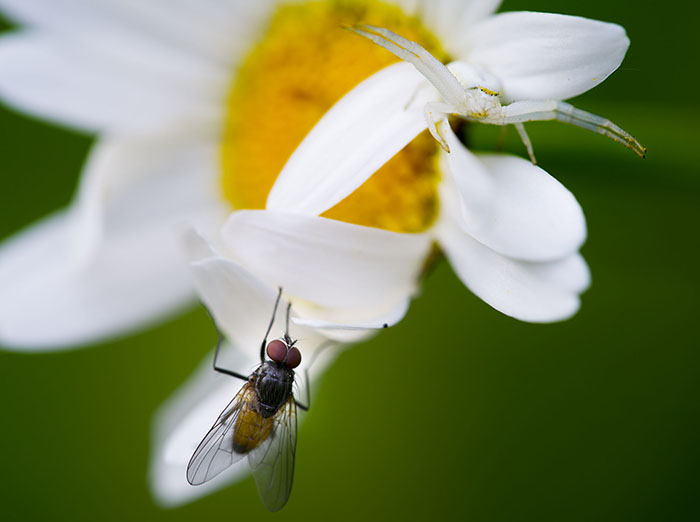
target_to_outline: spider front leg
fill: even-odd
[[[367,38],[382,47],[414,66],[437,90],[446,102],[454,106],[460,105],[464,96],[464,88],[457,78],[438,60],[420,45],[401,36],[387,29],[370,25],[361,24],[347,29]]]
[[[512,103],[489,115],[480,121],[484,123],[499,125],[516,124],[531,121],[539,121],[556,120],[583,128],[607,137],[634,151],[640,157],[645,158],[646,149],[635,138],[611,121],[596,115],[576,108],[568,103],[551,100],[545,101],[520,101]]]
[[[425,105],[424,109],[424,113],[427,123],[429,132],[440,145],[445,152],[450,153],[450,149],[446,137],[450,131],[447,115],[454,112],[453,108],[448,104],[441,102],[430,102]]]

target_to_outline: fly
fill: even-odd
[[[247,455],[261,500],[268,510],[277,511],[285,505],[290,495],[293,479],[297,433],[296,411],[298,407],[305,411],[309,409],[310,399],[307,373],[307,404],[303,405],[296,400],[293,393],[295,370],[301,362],[301,353],[295,345],[297,341],[289,336],[289,323],[291,303],[287,306],[284,336],[266,343],[274,322],[282,291],[280,287],[274,306],[273,313],[260,349],[261,364],[249,377],[216,365],[222,338],[217,345],[213,366],[215,371],[246,381],[242,388],[224,410],[196,449],[187,467],[187,481],[193,485],[200,485],[212,479],[243,457]]]

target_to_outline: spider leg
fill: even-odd
[[[635,138],[611,121],[596,115],[576,108],[568,103],[550,100],[548,101],[518,101],[505,106],[496,114],[490,114],[479,121],[483,123],[501,125],[521,123],[531,121],[540,121],[555,120],[580,127],[605,136],[632,150],[640,157],[645,157],[646,149]]]
[[[446,135],[449,129],[449,123],[447,119],[447,114],[454,112],[451,106],[442,102],[430,102],[425,105],[424,110],[424,114],[427,121],[429,131],[445,152],[450,153],[450,148],[446,139]]]
[[[525,146],[528,153],[530,159],[533,165],[537,165],[537,163],[531,141],[525,130],[523,123],[515,123],[514,126],[518,132],[519,135]]]
[[[439,92],[446,102],[455,107],[462,107],[465,96],[464,87],[449,69],[420,45],[384,28],[368,25],[358,25],[347,29],[369,39],[378,45],[386,49],[402,59],[412,64]]]

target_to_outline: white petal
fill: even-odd
[[[563,100],[580,94],[596,86],[608,77],[621,64],[630,42],[621,26],[578,17],[545,13],[523,12],[513,12],[496,15],[481,22],[469,33],[469,39],[460,53],[459,58],[484,68],[500,79],[503,87],[503,97],[508,100]]]
[[[373,228],[359,226],[319,217],[308,217],[272,211],[239,211],[232,214],[223,230],[223,239],[238,260],[272,286],[282,286],[290,295],[331,308],[373,308],[396,302],[413,294],[417,277],[430,245],[430,237],[418,234],[401,234]]]
[[[537,277],[560,289],[579,294],[588,289],[591,283],[590,271],[584,259],[580,254],[575,254],[556,262],[533,264],[532,271],[537,274]]]
[[[54,349],[93,342],[100,339],[119,335],[169,315],[192,301],[194,297],[184,261],[181,257],[176,242],[163,227],[144,226],[132,235],[115,237],[104,243],[87,266],[77,260],[71,247],[74,236],[73,220],[62,212],[34,226],[4,244],[0,250],[0,287],[4,288],[0,296],[0,343],[6,348],[33,350]]]
[[[183,248],[191,263],[201,261],[207,258],[216,257],[222,257],[217,248],[213,245],[208,237],[206,237],[201,229],[192,227],[184,231],[183,236]]]
[[[262,340],[271,318],[278,289],[265,284],[238,264],[222,257],[211,257],[192,263],[192,270],[196,286],[200,297],[214,317],[219,328],[236,350],[245,352],[248,357],[254,360],[258,357]],[[317,345],[323,338],[310,328],[292,323],[289,334],[294,338],[302,340],[300,347],[306,344]],[[282,298],[278,306],[274,324],[270,334],[270,339],[281,337],[284,332],[287,302]],[[292,308],[293,313],[296,314],[296,309]]]
[[[580,304],[578,293],[587,287],[590,277],[585,263],[578,253],[562,260],[545,263],[535,263],[516,260],[500,255],[469,236],[447,217],[440,226],[439,235],[441,243],[452,266],[463,283],[475,294],[497,310],[505,314],[524,321],[535,322],[551,322],[567,319],[576,313]]]
[[[498,79],[483,69],[468,63],[459,61],[456,61],[446,65],[449,70],[459,81],[465,89],[470,89],[476,87],[484,87],[492,91],[499,92],[502,90]]]
[[[0,38],[0,96],[20,109],[45,116],[75,127],[90,130],[127,130],[137,131],[180,128],[200,129],[213,135],[218,130],[223,111],[228,74],[226,70],[173,53],[168,49],[139,45],[105,34],[100,35],[90,34],[86,42],[73,41],[53,35],[24,32]],[[103,43],[102,48],[92,41]]]
[[[460,226],[470,235],[490,248],[506,256],[528,261],[547,261],[565,257],[577,251],[586,239],[586,225],[582,210],[572,193],[545,171],[520,157],[502,154],[482,154],[475,156],[462,145],[452,132],[447,136],[452,153],[444,155],[443,159],[457,188],[461,203],[461,213]]]
[[[409,63],[398,63],[381,70],[360,84],[332,107],[316,125],[292,155],[280,174],[268,197],[266,208],[307,215],[318,215],[338,203],[365,182],[370,176],[427,127],[422,109],[429,96],[435,95],[432,88],[419,88],[427,82]]]
[[[102,338],[119,335],[161,318],[192,301],[193,292],[179,237],[182,221],[215,221],[221,211],[213,192],[216,156],[214,148],[208,144],[186,143],[174,139],[138,141],[112,139],[97,143],[88,162],[77,202],[71,210],[25,231],[4,244],[0,252],[0,343],[15,348],[46,349],[93,342]]]
[[[226,206],[221,200],[218,182],[218,143],[188,134],[171,134],[160,136],[125,138],[105,138],[94,146],[87,161],[80,188],[78,205],[88,226],[101,225],[104,235],[154,222],[167,222],[173,224],[184,224],[211,214],[223,221]]]

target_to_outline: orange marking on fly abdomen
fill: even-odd
[[[240,413],[238,418],[234,427],[233,442],[233,448],[236,453],[243,454],[250,452],[266,440],[272,431],[273,421],[273,417],[265,418],[252,408],[246,408]]]

